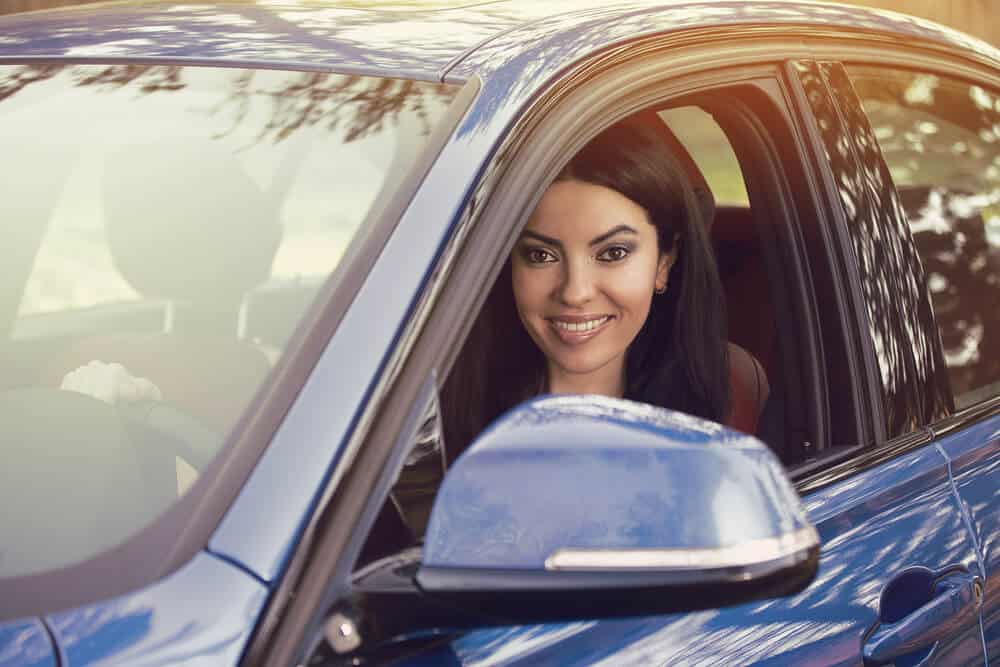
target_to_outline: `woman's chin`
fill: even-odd
[[[603,384],[599,382],[601,376],[607,373],[609,364],[613,363],[615,355],[561,355],[554,359],[550,357],[551,368],[557,371],[561,377],[561,385],[568,386],[587,387],[588,385]],[[561,392],[564,393],[606,393],[596,390],[581,390],[577,391]]]

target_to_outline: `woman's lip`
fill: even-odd
[[[568,323],[582,323],[594,320],[598,320],[607,317],[613,317],[609,314],[605,313],[602,314],[596,313],[594,314],[572,315],[567,314],[546,318],[552,321],[560,321]]]
[[[564,316],[549,318],[549,327],[563,343],[569,345],[574,345],[586,342],[600,333],[614,320],[614,316],[604,315],[602,316],[589,316],[585,317],[575,316]],[[556,325],[557,321],[572,323],[580,323],[602,318],[607,318],[604,322],[594,328],[584,331],[571,331],[560,327]]]

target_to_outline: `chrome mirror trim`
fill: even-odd
[[[556,551],[545,560],[545,570],[581,571],[610,570],[698,570],[717,568],[741,568],[781,559],[812,549],[819,544],[818,534],[812,526],[807,526],[778,537],[764,538],[726,547],[699,549],[682,548],[668,549],[650,548],[628,549],[599,549],[563,548]]]

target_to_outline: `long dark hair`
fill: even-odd
[[[726,318],[721,286],[700,202],[691,183],[665,136],[652,122],[633,119],[609,127],[585,146],[566,166],[555,180],[576,180],[613,189],[643,207],[655,228],[661,253],[679,246],[666,293],[654,296],[647,320],[627,351],[625,397],[722,422],[729,409],[729,393]],[[492,420],[518,403],[545,390],[545,356],[532,341],[516,314],[509,259],[492,289],[441,394],[446,446],[453,458]]]

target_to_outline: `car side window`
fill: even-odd
[[[911,240],[911,233],[873,130],[842,64],[833,62],[795,61],[794,65],[821,139],[829,184],[836,188],[842,220],[833,229],[837,236],[844,235],[840,250],[843,273],[857,333],[857,373],[865,374],[874,442],[881,442],[920,432],[923,426],[952,413],[952,398],[919,256]]]
[[[849,67],[850,77],[869,119],[899,194],[923,268],[940,336],[956,408],[962,409],[1000,393],[1000,267],[1000,94],[976,84],[925,72],[866,66]]]

